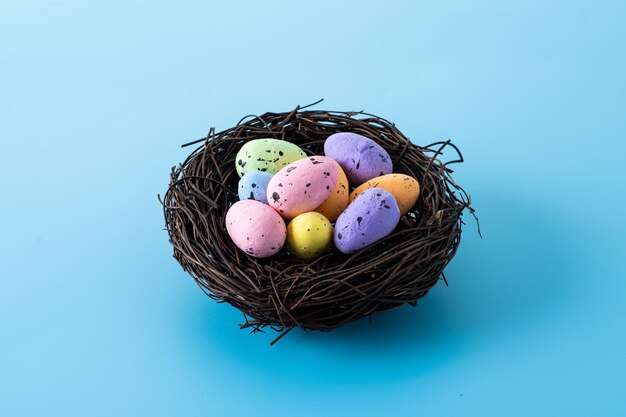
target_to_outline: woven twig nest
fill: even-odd
[[[458,249],[463,222],[461,216],[466,208],[473,214],[469,196],[452,180],[449,165],[463,160],[457,148],[448,141],[422,146],[415,145],[389,121],[367,113],[308,110],[299,107],[292,111],[244,117],[235,127],[217,133],[212,128],[202,143],[181,165],[172,169],[169,188],[162,200],[166,224],[175,258],[210,298],[230,303],[244,313],[245,322],[239,326],[257,331],[267,326],[281,332],[277,339],[294,327],[326,331],[334,329],[348,322],[405,304],[413,305],[441,279],[445,280],[444,269]],[[351,255],[345,255],[335,250],[311,262],[298,259],[284,249],[270,258],[261,259],[248,256],[237,248],[227,234],[224,218],[229,207],[238,200],[237,187],[239,177],[235,169],[235,156],[245,142],[253,139],[272,138],[293,142],[310,155],[322,155],[325,138],[336,132],[354,132],[374,140],[387,150],[393,161],[394,172],[406,174],[418,180],[422,191],[413,209],[403,217],[393,233],[377,243]],[[442,160],[443,150],[452,148],[458,156],[445,164]]]

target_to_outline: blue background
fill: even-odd
[[[103,2],[4,0],[0,7],[0,222],[0,416],[162,416],[229,415],[317,416],[321,415],[538,416],[616,416],[625,414],[626,293],[624,255],[626,60],[625,3],[616,1],[268,2],[195,2],[113,1]],[[245,114],[287,110],[325,97],[319,108],[368,111],[391,119],[418,144],[453,138],[468,162],[456,168],[455,179],[470,192],[481,221],[483,240],[469,216],[459,253],[446,271],[451,286],[439,285],[415,308],[403,307],[325,334],[295,331],[272,348],[268,344],[275,334],[250,335],[236,327],[243,319],[236,309],[209,300],[173,260],[156,194],[165,192],[169,169],[189,153],[178,145],[204,135],[210,127],[229,128]]]

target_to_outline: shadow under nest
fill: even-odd
[[[183,146],[203,142],[182,164],[172,169],[169,187],[162,200],[166,225],[175,258],[210,298],[229,303],[244,313],[245,322],[239,326],[257,331],[269,326],[280,333],[273,343],[296,326],[306,329],[328,331],[354,320],[407,303],[413,305],[442,278],[444,269],[458,249],[463,223],[461,217],[465,209],[474,214],[468,194],[452,180],[449,165],[464,161],[457,147],[448,141],[416,146],[388,120],[363,112],[303,110],[310,105],[287,112],[244,117],[235,127],[219,132],[211,129],[207,137]],[[238,200],[237,189],[239,177],[235,169],[235,155],[246,141],[262,138],[275,138],[295,143],[309,155],[322,155],[325,138],[336,132],[354,132],[373,139],[386,149],[393,161],[394,171],[414,177],[420,184],[420,195],[413,209],[402,218],[393,233],[377,243],[351,255],[346,255],[334,250],[311,262],[296,259],[284,249],[272,257],[264,259],[253,258],[240,251],[227,235],[224,219],[228,208]],[[457,159],[444,163],[440,158],[445,148],[454,149]]]

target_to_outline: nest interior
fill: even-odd
[[[447,141],[422,146],[414,145],[392,122],[368,113],[313,110],[298,107],[292,111],[244,117],[235,127],[218,132],[212,128],[206,138],[191,143],[200,145],[183,163],[172,169],[169,188],[162,199],[166,225],[175,258],[210,298],[229,303],[244,313],[245,322],[239,326],[256,331],[268,326],[280,332],[279,338],[294,327],[325,331],[334,329],[345,323],[408,303],[413,305],[441,279],[445,280],[444,269],[458,249],[463,223],[461,217],[466,208],[473,215],[468,194],[452,180],[449,164],[464,161],[457,147]],[[409,213],[402,217],[394,232],[383,240],[352,255],[345,255],[335,250],[311,262],[299,260],[284,250],[267,259],[252,258],[238,249],[227,234],[224,219],[228,209],[237,199],[238,176],[235,169],[235,155],[246,141],[259,138],[275,138],[295,143],[309,155],[323,155],[323,143],[328,136],[338,132],[354,132],[373,139],[386,149],[393,161],[394,171],[412,176],[418,180],[421,190],[417,203]],[[441,154],[448,149],[454,150],[456,159],[443,163]]]

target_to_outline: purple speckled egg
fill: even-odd
[[[237,247],[248,254],[255,257],[262,258],[268,257],[273,255],[279,251],[285,243],[286,235],[286,226],[284,221],[280,215],[273,209],[267,205],[255,200],[245,200],[237,202],[230,207],[225,218],[227,232]]]
[[[338,250],[347,254],[353,253],[370,245],[389,235],[396,227],[400,218],[400,212],[397,202],[391,193],[381,188],[371,188],[364,191],[354,199],[337,219],[334,232],[334,243]]]
[[[333,160],[324,156],[311,156],[289,164],[276,173],[270,180],[267,187],[267,196],[268,204],[284,217],[290,219],[302,213],[312,211],[322,204],[329,196],[334,189],[339,177],[339,165]]]
[[[358,134],[346,132],[332,134],[327,138],[324,144],[324,151],[325,155],[337,161],[343,169],[349,180],[352,185],[357,186],[373,178],[394,172],[393,171],[393,165],[390,157],[386,150],[373,140]]]

